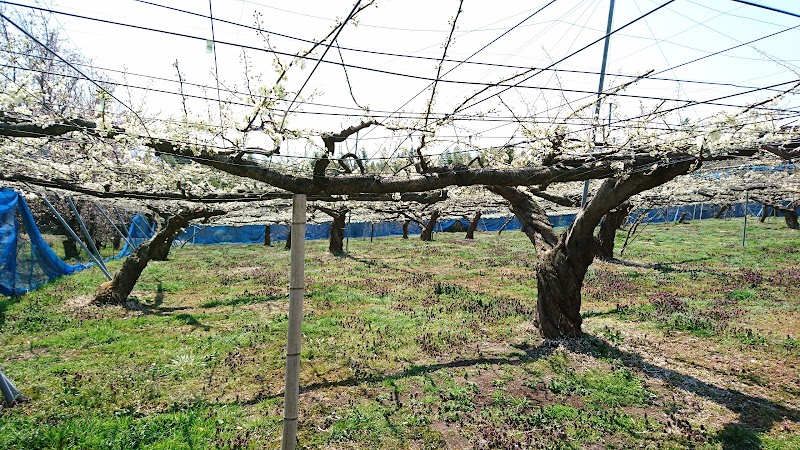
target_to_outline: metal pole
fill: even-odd
[[[700,214],[698,220],[702,220],[703,218],[703,213],[704,203],[701,203],[700,206]]]
[[[129,246],[133,247],[132,243],[129,240],[113,222],[99,205],[95,203],[94,205],[105,219],[109,222],[114,229],[122,238]]]
[[[131,223],[134,227],[135,229],[139,230],[139,232],[145,237],[142,239],[147,239],[147,237],[149,233],[144,230],[138,225],[137,225],[135,220],[136,216],[135,214],[132,220],[131,218]],[[115,210],[116,212],[116,208],[115,206]],[[118,210],[117,213],[119,214]]]
[[[103,260],[99,252],[96,247],[94,242],[83,221],[71,197],[66,197],[67,202],[71,209],[75,215],[79,225],[83,233],[86,238],[90,248],[92,249],[94,253],[98,258],[98,260]]]
[[[745,209],[744,220],[742,236],[742,245],[744,248],[746,241],[747,218],[748,215],[749,191],[746,191],[745,202]]]
[[[136,216],[135,213],[132,220],[131,218],[131,225],[133,226],[134,230],[139,230],[143,235],[146,239],[147,233],[142,230],[141,227],[138,226],[135,221]],[[127,214],[123,214],[122,217],[116,207],[114,207],[114,210],[117,215],[123,223],[127,223]],[[129,234],[129,238],[133,239],[133,237]],[[135,245],[135,243],[133,240],[134,244]],[[135,246],[133,247],[136,248]]]
[[[604,86],[604,81],[608,56],[610,41],[610,36],[612,25],[615,0],[610,0],[606,37],[604,41],[604,48],[600,74],[599,84],[597,94],[597,101],[595,109],[592,131],[592,146],[594,146],[596,139],[596,126],[599,120],[601,104],[600,100]],[[581,208],[585,207],[587,201],[589,186],[589,180],[584,181],[583,193],[581,203]]]
[[[303,194],[294,194],[293,199],[290,284],[288,322],[286,356],[286,367],[283,432],[281,450],[294,450],[297,442],[298,401],[299,393],[299,369],[301,345],[302,312],[304,292],[304,248],[306,224],[306,208],[307,196]]]
[[[78,237],[77,235],[66,222],[63,218],[54,207],[47,199],[46,197],[42,196],[42,198],[45,203],[57,219],[67,231],[70,235],[81,247],[85,251],[101,270],[109,281],[112,280],[112,277],[105,267],[99,263],[95,256],[92,253]]]

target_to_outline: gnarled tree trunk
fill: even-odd
[[[141,274],[149,262],[157,256],[166,255],[173,241],[188,224],[192,220],[224,214],[222,212],[201,210],[184,210],[168,218],[165,223],[150,240],[139,246],[133,254],[126,258],[120,270],[116,273],[111,281],[101,284],[95,293],[94,304],[121,304],[125,302],[133,289]]]
[[[482,213],[479,211],[475,213],[475,214],[466,232],[465,239],[474,239],[474,233],[478,226]]]
[[[402,238],[404,239],[408,239],[409,227],[411,221],[409,220],[405,220],[402,225]]]
[[[346,208],[338,210],[316,205],[313,208],[330,216],[332,219],[330,230],[329,252],[334,255],[344,255],[344,244],[346,217],[349,210]]]
[[[433,241],[433,232],[437,222],[439,215],[438,209],[434,209],[431,214],[429,221],[424,226],[421,232],[421,241]]]
[[[770,211],[770,207],[765,203],[762,203],[762,208],[759,220],[760,223],[764,223],[769,216]]]
[[[617,230],[624,224],[626,219],[632,208],[630,202],[626,202],[603,216],[597,236],[597,247],[596,249],[597,257],[604,260],[609,260],[613,259],[614,244]]]
[[[633,195],[664,183],[689,170],[689,161],[658,168],[649,174],[633,173],[622,179],[612,178],[605,180],[597,192],[564,233],[557,237],[544,211],[530,195],[515,188],[493,186],[488,189],[509,201],[511,209],[525,226],[526,234],[537,249],[537,306],[535,323],[543,337],[553,339],[580,336],[582,321],[580,314],[581,300],[581,288],[587,271],[595,256],[596,248],[594,230],[603,216],[627,200]]]
[[[76,241],[73,238],[63,239],[62,243],[65,255],[65,260],[73,258],[79,258],[79,252]]]
[[[267,223],[264,227],[264,245],[267,246],[271,246],[271,226]]]
[[[784,215],[785,221],[788,227],[792,229],[800,229],[800,223],[798,223],[798,214],[796,210],[791,210],[787,209],[786,211],[781,211]]]

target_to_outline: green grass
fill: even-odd
[[[586,278],[583,308],[585,339],[556,345],[542,342],[531,324],[536,304],[535,251],[522,233],[481,234],[472,243],[442,232],[432,244],[396,238],[350,241],[350,254],[339,258],[326,254],[327,241],[307,242],[299,434],[300,448],[712,448],[799,448],[800,437],[796,399],[800,397],[800,383],[792,369],[800,360],[796,325],[800,320],[800,234],[773,223],[749,225],[747,247],[741,248],[741,220],[646,226],[621,258],[626,264],[595,263]],[[0,410],[0,448],[111,448],[130,449],[275,448],[280,441],[289,257],[282,247],[232,246],[177,248],[167,262],[153,262],[145,271],[128,306],[98,308],[87,303],[95,287],[104,280],[97,268],[64,278],[26,296],[0,299],[0,365],[31,402]],[[113,272],[122,262],[108,264]]]

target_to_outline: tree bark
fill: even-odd
[[[317,205],[312,206],[315,210],[320,211],[331,217],[332,221],[330,230],[329,247],[329,252],[334,255],[344,255],[344,243],[346,219],[349,209],[345,208],[341,209],[334,209]]]
[[[474,239],[474,233],[478,226],[482,213],[479,211],[475,213],[475,214],[466,232],[465,239]]]
[[[63,248],[65,255],[65,260],[73,258],[79,258],[79,252],[76,241],[70,238],[71,239],[64,239],[62,242]]]
[[[766,203],[762,203],[762,208],[759,221],[760,223],[764,223],[769,216],[770,208]]]
[[[167,254],[173,241],[188,224],[192,220],[224,214],[217,211],[208,211],[200,209],[194,210],[188,210],[184,209],[178,213],[169,217],[163,227],[148,241],[139,246],[134,253],[125,260],[120,270],[116,273],[111,281],[101,284],[95,293],[94,304],[123,304],[127,299],[147,264],[158,255],[163,255]]]
[[[613,259],[613,253],[616,234],[617,230],[624,224],[632,208],[630,203],[626,202],[604,215],[600,225],[597,237],[597,246],[596,251],[599,258],[603,260],[609,260]]]
[[[519,220],[521,224],[521,229],[526,235],[537,250],[537,254],[549,250],[556,244],[558,239],[554,231],[551,223],[547,217],[546,213],[535,200],[532,195],[519,189],[500,186],[488,186],[487,189],[494,193],[503,197],[509,202],[509,206],[512,212]],[[510,220],[500,229],[503,230]]]
[[[402,238],[404,239],[408,239],[410,220],[405,220],[402,225]]]
[[[344,255],[345,223],[347,214],[347,210],[342,210],[338,215],[334,216],[331,225],[330,233],[329,252],[335,255]]]
[[[581,300],[581,288],[587,271],[594,258],[597,247],[593,233],[603,216],[636,194],[664,183],[689,170],[691,162],[682,162],[658,168],[647,174],[633,173],[624,178],[612,178],[605,180],[595,195],[578,214],[568,229],[557,238],[544,211],[529,194],[514,188],[492,186],[488,189],[510,201],[510,208],[525,226],[527,235],[537,249],[537,304],[535,324],[544,338],[555,339],[580,336],[582,321],[580,314]]]
[[[267,246],[271,246],[271,228],[269,224],[264,225],[264,245]]]
[[[800,229],[800,224],[798,221],[798,215],[797,210],[787,209],[781,211],[784,216],[786,224],[790,229],[796,229],[794,230]]]
[[[291,250],[291,238],[292,234],[291,230],[291,226],[290,225],[284,249],[288,251],[289,250]]]
[[[431,214],[431,216],[427,224],[423,228],[421,234],[421,241],[433,241],[433,234],[439,215],[438,209],[434,209]]]
[[[717,212],[714,216],[715,219],[722,218],[727,211],[730,206],[731,205],[723,205]]]

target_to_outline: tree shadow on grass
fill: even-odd
[[[181,313],[173,315],[174,312],[188,309],[190,308],[185,306],[177,307],[167,307],[163,306],[164,300],[164,292],[163,284],[159,279],[155,296],[152,303],[145,303],[141,302],[135,297],[130,298],[124,305],[125,309],[139,311],[145,314],[157,316],[169,316],[182,323],[193,327],[193,329],[202,329],[207,332],[211,327],[200,322],[193,315],[186,313]]]
[[[711,260],[711,257],[699,257],[697,258],[687,259],[670,263],[645,263],[620,259],[614,258],[606,261],[606,262],[627,267],[630,267],[655,270],[663,273],[682,272],[702,272],[717,276],[728,276],[719,272],[712,271],[702,268],[688,268],[678,267],[678,266],[691,263],[696,263]]]
[[[714,385],[676,370],[650,363],[637,353],[622,350],[593,335],[585,334],[582,338],[553,341],[545,341],[542,345],[532,346],[521,345],[517,347],[525,352],[515,357],[482,357],[458,360],[428,365],[413,365],[408,369],[392,374],[374,376],[352,377],[337,381],[313,383],[300,388],[301,393],[331,388],[353,386],[363,383],[378,383],[426,374],[447,368],[468,367],[486,364],[517,365],[551,355],[560,345],[573,352],[585,354],[595,358],[612,358],[620,361],[627,367],[637,369],[650,377],[659,379],[676,388],[703,397],[732,411],[740,414],[740,421],[725,425],[715,436],[725,450],[744,449],[757,449],[763,447],[758,433],[768,432],[775,424],[785,420],[800,422],[800,412],[770,400]],[[245,402],[247,404],[255,404],[265,400],[283,397],[283,391],[274,394],[258,396]]]
[[[363,264],[369,267],[375,267],[392,270],[405,273],[412,275],[418,275],[418,272],[412,270],[404,269],[398,267],[392,266],[384,262],[373,259],[369,259],[359,258],[353,256],[347,253],[344,257]]]
[[[417,365],[413,364],[407,369],[396,373],[384,375],[369,375],[358,377],[350,377],[342,380],[317,382],[304,386],[300,386],[300,394],[323,389],[356,386],[362,383],[379,383],[432,373],[441,369],[448,368],[469,367],[484,364],[494,364],[515,365],[532,360],[525,354],[521,354],[519,358],[488,357],[484,357],[450,361],[450,362],[427,365]],[[258,396],[242,403],[249,404],[256,404],[262,401],[272,399],[283,397],[284,392],[276,392],[278,393]]]
[[[18,303],[20,300],[20,296],[13,296],[7,297],[0,298],[0,330],[4,327],[6,320],[6,312],[9,307],[14,304]]]
[[[800,422],[800,411],[792,409],[771,400],[743,393],[733,389],[719,387],[675,370],[650,363],[637,353],[622,350],[597,337],[587,334],[581,339],[558,341],[566,348],[573,352],[586,354],[593,357],[612,358],[622,361],[625,366],[640,370],[648,376],[659,379],[683,391],[690,392],[720,405],[732,411],[740,414],[740,422],[730,423],[717,433],[716,438],[723,445],[723,449],[760,449],[762,444],[758,436],[759,433],[768,432],[775,424],[784,420]],[[541,353],[537,346],[535,355]]]

